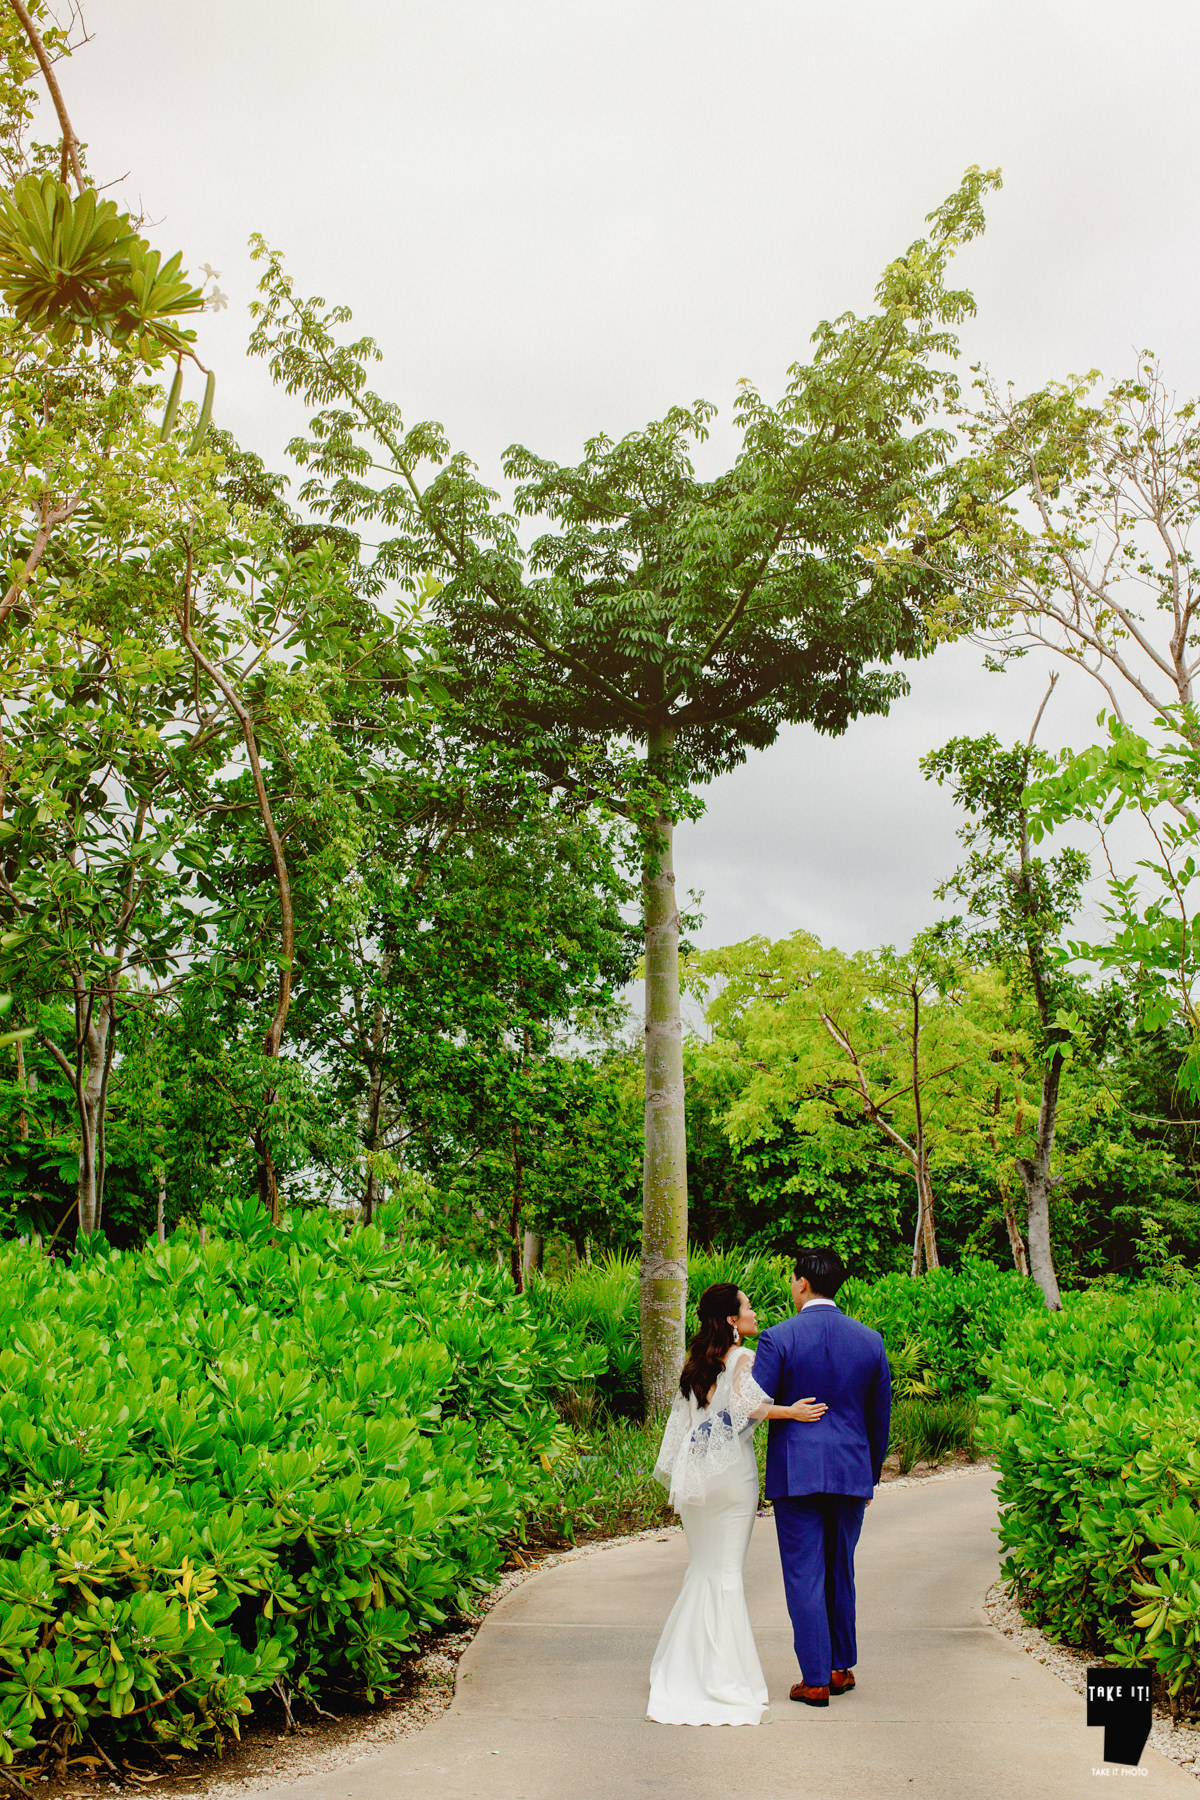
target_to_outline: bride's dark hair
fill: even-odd
[[[709,1287],[701,1295],[698,1304],[700,1329],[691,1342],[680,1378],[680,1390],[684,1397],[693,1393],[701,1404],[705,1403],[724,1365],[725,1357],[735,1339],[729,1319],[737,1316],[741,1308],[741,1291],[735,1283],[723,1282]]]

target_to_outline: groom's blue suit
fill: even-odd
[[[866,1503],[879,1479],[889,1435],[891,1381],[881,1335],[841,1313],[831,1301],[809,1300],[802,1311],[760,1335],[753,1371],[754,1382],[780,1406],[812,1396],[829,1408],[816,1424],[772,1420],[769,1427],[765,1482],[767,1498],[773,1503],[786,1595],[804,1684],[827,1688],[832,1668],[849,1669],[856,1663],[854,1557]]]

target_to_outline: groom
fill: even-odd
[[[881,1335],[841,1313],[833,1298],[846,1275],[840,1256],[830,1248],[799,1251],[791,1287],[795,1316],[761,1333],[753,1368],[754,1383],[781,1406],[809,1397],[826,1402],[828,1410],[817,1424],[772,1420],[769,1427],[765,1489],[773,1505],[785,1590],[802,1680],[790,1689],[790,1698],[818,1708],[855,1687],[853,1666],[856,1661],[854,1555],[866,1507],[880,1476],[889,1436],[891,1381]]]

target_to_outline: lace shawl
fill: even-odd
[[[667,1423],[654,1471],[655,1479],[669,1491],[670,1504],[678,1511],[681,1505],[703,1501],[711,1484],[733,1466],[739,1457],[739,1437],[763,1415],[772,1400],[752,1379],[753,1352],[746,1349],[733,1354],[719,1375],[709,1402],[702,1406],[694,1395],[677,1393]]]

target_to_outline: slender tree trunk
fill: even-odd
[[[1023,1277],[1029,1276],[1029,1267],[1024,1240],[1016,1216],[1008,1188],[1006,1184],[1000,1188],[1004,1220],[1016,1271]]]
[[[510,1124],[510,1139],[513,1173],[513,1180],[509,1220],[509,1256],[510,1270],[516,1291],[519,1295],[525,1291],[525,1275],[519,1231],[521,1210],[523,1199],[523,1163],[520,1152],[520,1135],[518,1127]]]
[[[662,814],[645,831],[643,877],[645,948],[645,1130],[642,1244],[640,1271],[641,1333],[644,1395],[647,1418],[657,1417],[669,1408],[683,1361],[687,1289],[687,1171],[678,951],[680,929],[672,855],[673,823]],[[650,736],[647,761],[651,767],[673,747],[673,735],[663,730]]]
[[[1061,1052],[1055,1048],[1044,1072],[1034,1155],[1029,1158],[1018,1158],[1016,1163],[1026,1194],[1030,1272],[1042,1291],[1048,1310],[1061,1310],[1061,1299],[1052,1257],[1049,1222],[1049,1195],[1057,1182],[1050,1172],[1056,1125],[1056,1116],[1063,1060]]]
[[[14,1044],[17,1073],[17,1084],[22,1097],[18,1118],[19,1135],[22,1142],[28,1142],[28,1123],[24,1097],[27,1092],[26,1075],[22,1040],[18,1038]]]
[[[368,1169],[362,1208],[362,1224],[367,1225],[372,1223],[375,1211],[381,1197],[380,1186],[375,1168],[371,1165]]]
[[[923,1270],[927,1273],[940,1266],[936,1235],[935,1207],[932,1179],[923,1149],[912,1163],[912,1171],[917,1190],[917,1215],[910,1271],[911,1277],[916,1278]]]
[[[279,1097],[273,1088],[264,1091],[264,1122],[252,1130],[251,1137],[256,1156],[256,1187],[260,1204],[269,1217],[272,1224],[279,1224],[280,1212],[276,1171],[265,1126]]]
[[[383,1057],[386,1027],[383,997],[379,996],[373,1008],[368,1064],[369,1078],[365,1145],[370,1157],[362,1214],[363,1224],[371,1224],[380,1197],[380,1185],[374,1164],[382,1128],[383,1072]],[[391,967],[391,952],[387,949],[381,957],[379,972],[380,984],[387,984]]]
[[[365,1146],[368,1153],[368,1168],[362,1208],[362,1224],[370,1225],[381,1197],[381,1188],[375,1164],[381,1129],[383,1077],[381,1060],[373,1056],[370,1066]],[[376,1012],[382,1013],[381,1006]]]
[[[88,1236],[100,1229],[103,1193],[103,1116],[108,1070],[111,1059],[112,1018],[107,995],[98,1000],[81,989],[77,991],[77,1058],[75,1084],[80,1136],[80,1154],[77,1197],[79,1235]]]
[[[1052,1254],[1049,1224],[1049,1193],[1057,1183],[1050,1174],[1063,1060],[1061,1050],[1054,1048],[1044,1068],[1034,1157],[1015,1159],[1026,1195],[1030,1271],[1043,1293],[1048,1310],[1061,1310],[1061,1301]],[[1020,880],[1025,909],[1025,942],[1034,995],[1045,1041],[1050,1033],[1052,1013],[1045,973],[1045,942],[1037,923],[1037,908],[1031,871],[1031,851],[1027,813],[1022,805],[1019,810],[1019,836]],[[1025,771],[1028,777],[1029,761],[1038,725],[1059,677],[1054,674],[1027,741]]]
[[[917,1190],[917,1201],[916,1218],[910,1267],[910,1277],[915,1280],[921,1273],[923,1242],[923,1209],[924,1199],[922,1187],[917,1175],[915,1164],[912,1171]]]
[[[918,1191],[918,1231],[926,1273],[939,1266],[934,1211],[934,1199],[926,1145],[920,1062],[921,1019],[919,990],[915,982],[910,989],[912,1005],[911,1058],[911,1078],[915,1123],[914,1162]]]
[[[524,1279],[526,1284],[532,1274],[541,1272],[543,1265],[543,1241],[540,1235],[532,1231],[526,1230],[523,1237],[522,1262]]]
[[[192,632],[192,545],[188,542],[184,591],[178,614],[181,636],[195,663],[215,684],[240,723],[258,809],[268,843],[277,885],[280,919],[279,989],[275,1009],[263,1042],[263,1055],[270,1063],[278,1060],[290,1005],[295,944],[295,923],[289,874],[281,836],[276,826],[261,765],[258,742],[250,712],[224,674],[203,654]],[[260,1201],[274,1225],[279,1222],[279,1202],[275,1167],[269,1141],[271,1125],[279,1097],[278,1091],[269,1079],[263,1093],[263,1121],[251,1135],[258,1155],[257,1185]]]
[[[922,1230],[926,1272],[930,1272],[940,1266],[940,1262],[936,1234],[935,1209],[932,1182],[927,1160],[922,1163],[922,1179],[924,1190],[924,1201],[922,1209]]]
[[[1016,1216],[1007,1177],[998,1173],[997,1183],[1000,1196],[1003,1216],[1015,1267],[1019,1275],[1027,1278],[1029,1269],[1024,1240]],[[1002,1095],[1001,1085],[997,1082],[992,1107],[993,1117],[999,1117]],[[1023,1127],[1023,1115],[1018,1087],[1017,1108],[1014,1122],[1018,1138]],[[989,1142],[999,1165],[1000,1160],[995,1133],[989,1131]]]
[[[165,1242],[166,1166],[165,1147],[162,1141],[162,1084],[160,1079],[155,1082],[160,1140],[159,1145],[160,1152],[157,1168],[156,1238],[159,1243]]]

